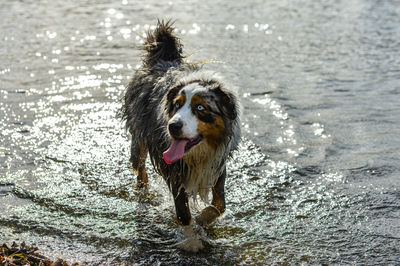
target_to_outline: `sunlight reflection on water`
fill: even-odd
[[[108,4],[85,3],[79,8],[67,1],[49,3],[45,7],[32,2],[6,2],[2,19],[4,65],[0,67],[0,211],[0,239],[7,241],[26,241],[38,246],[47,255],[90,264],[278,264],[282,263],[337,264],[395,262],[398,257],[398,227],[394,221],[398,216],[397,167],[391,162],[396,141],[394,137],[389,145],[371,133],[379,127],[378,136],[397,133],[398,117],[396,97],[396,58],[389,44],[396,45],[396,16],[380,13],[380,7],[354,1],[343,6],[339,3],[299,5],[285,2],[272,4],[231,2],[220,7],[204,1],[204,10],[195,3],[188,5],[172,1],[164,5],[151,1],[142,5],[125,1]],[[171,196],[164,182],[149,166],[150,192],[146,195],[134,189],[135,179],[129,168],[129,141],[122,123],[116,117],[120,105],[119,101],[133,69],[141,67],[139,47],[147,30],[154,29],[159,12],[177,17],[176,30],[186,45],[190,62],[219,61],[204,67],[222,72],[231,83],[238,85],[243,105],[243,130],[245,137],[228,168],[226,214],[206,231],[210,242],[206,252],[194,256],[177,250],[174,245],[183,236],[176,224]],[[220,12],[224,6],[231,8],[229,12]],[[338,11],[334,17],[329,14],[332,10]],[[387,62],[380,65],[381,56]],[[375,106],[384,100],[384,106]]]

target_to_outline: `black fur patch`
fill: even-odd
[[[221,110],[223,114],[229,118],[229,119],[234,120],[237,118],[238,112],[236,104],[236,98],[233,94],[219,86],[212,90],[214,91],[214,92],[218,97],[220,101],[222,107]]]
[[[174,110],[174,105],[173,100],[177,95],[182,88],[182,86],[176,86],[172,88],[168,91],[167,98],[167,105],[168,111],[167,109],[168,114],[171,114]]]
[[[182,45],[178,37],[173,34],[174,29],[172,26],[173,22],[169,21],[165,22],[163,21],[159,21],[155,31],[152,33],[148,32],[146,42],[144,48],[147,52],[146,57],[144,60],[144,65],[149,68],[153,66],[161,60],[164,61],[174,62],[179,64],[182,63]]]
[[[216,119],[215,118],[211,113],[205,113],[197,111],[197,115],[198,119],[206,123],[214,123]]]

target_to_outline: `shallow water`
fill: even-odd
[[[173,1],[162,3],[153,0],[140,3],[124,1],[83,2],[78,6],[68,1],[32,1],[4,2],[0,8],[1,41],[0,55],[0,242],[25,241],[40,248],[44,255],[89,264],[123,263],[154,264],[188,263],[195,264],[275,264],[283,263],[400,264],[400,183],[399,179],[400,91],[400,7],[396,1],[282,1],[278,3],[259,1],[226,2],[204,1]],[[206,230],[209,242],[205,251],[195,255],[180,251],[174,245],[183,237],[176,224],[172,199],[161,177],[150,171],[150,193],[145,195],[134,189],[135,181],[128,164],[128,137],[116,115],[124,87],[133,71],[141,63],[138,49],[145,31],[154,27],[157,17],[175,18],[177,28],[192,62],[215,60],[204,67],[219,71],[238,91],[243,107],[243,143],[229,166],[227,184],[227,212],[215,225]]]

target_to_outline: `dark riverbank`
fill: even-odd
[[[27,265],[52,266],[69,266],[66,262],[61,259],[57,259],[53,261],[46,257],[40,254],[38,247],[33,247],[26,245],[23,241],[20,245],[15,242],[10,246],[5,243],[0,247],[0,265],[8,266]],[[79,264],[71,264],[76,266]]]

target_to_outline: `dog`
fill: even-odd
[[[131,135],[130,161],[133,171],[137,176],[137,187],[148,188],[148,182],[145,163],[148,154],[157,173],[163,177],[173,195],[178,222],[183,228],[185,238],[180,245],[185,250],[196,252],[204,247],[199,235],[195,233],[195,224],[203,226],[210,224],[223,214],[226,208],[224,187],[226,176],[226,163],[238,146],[241,139],[238,97],[225,87],[217,73],[203,70],[203,66],[184,62],[183,46],[180,40],[174,33],[173,23],[159,20],[155,30],[148,32],[143,48],[146,52],[142,65],[134,74],[126,88],[123,100],[122,116],[126,123],[126,128]],[[211,205],[202,210],[196,218],[192,219],[189,204],[189,197],[199,195],[202,200],[207,202],[210,190],[212,194]]]

